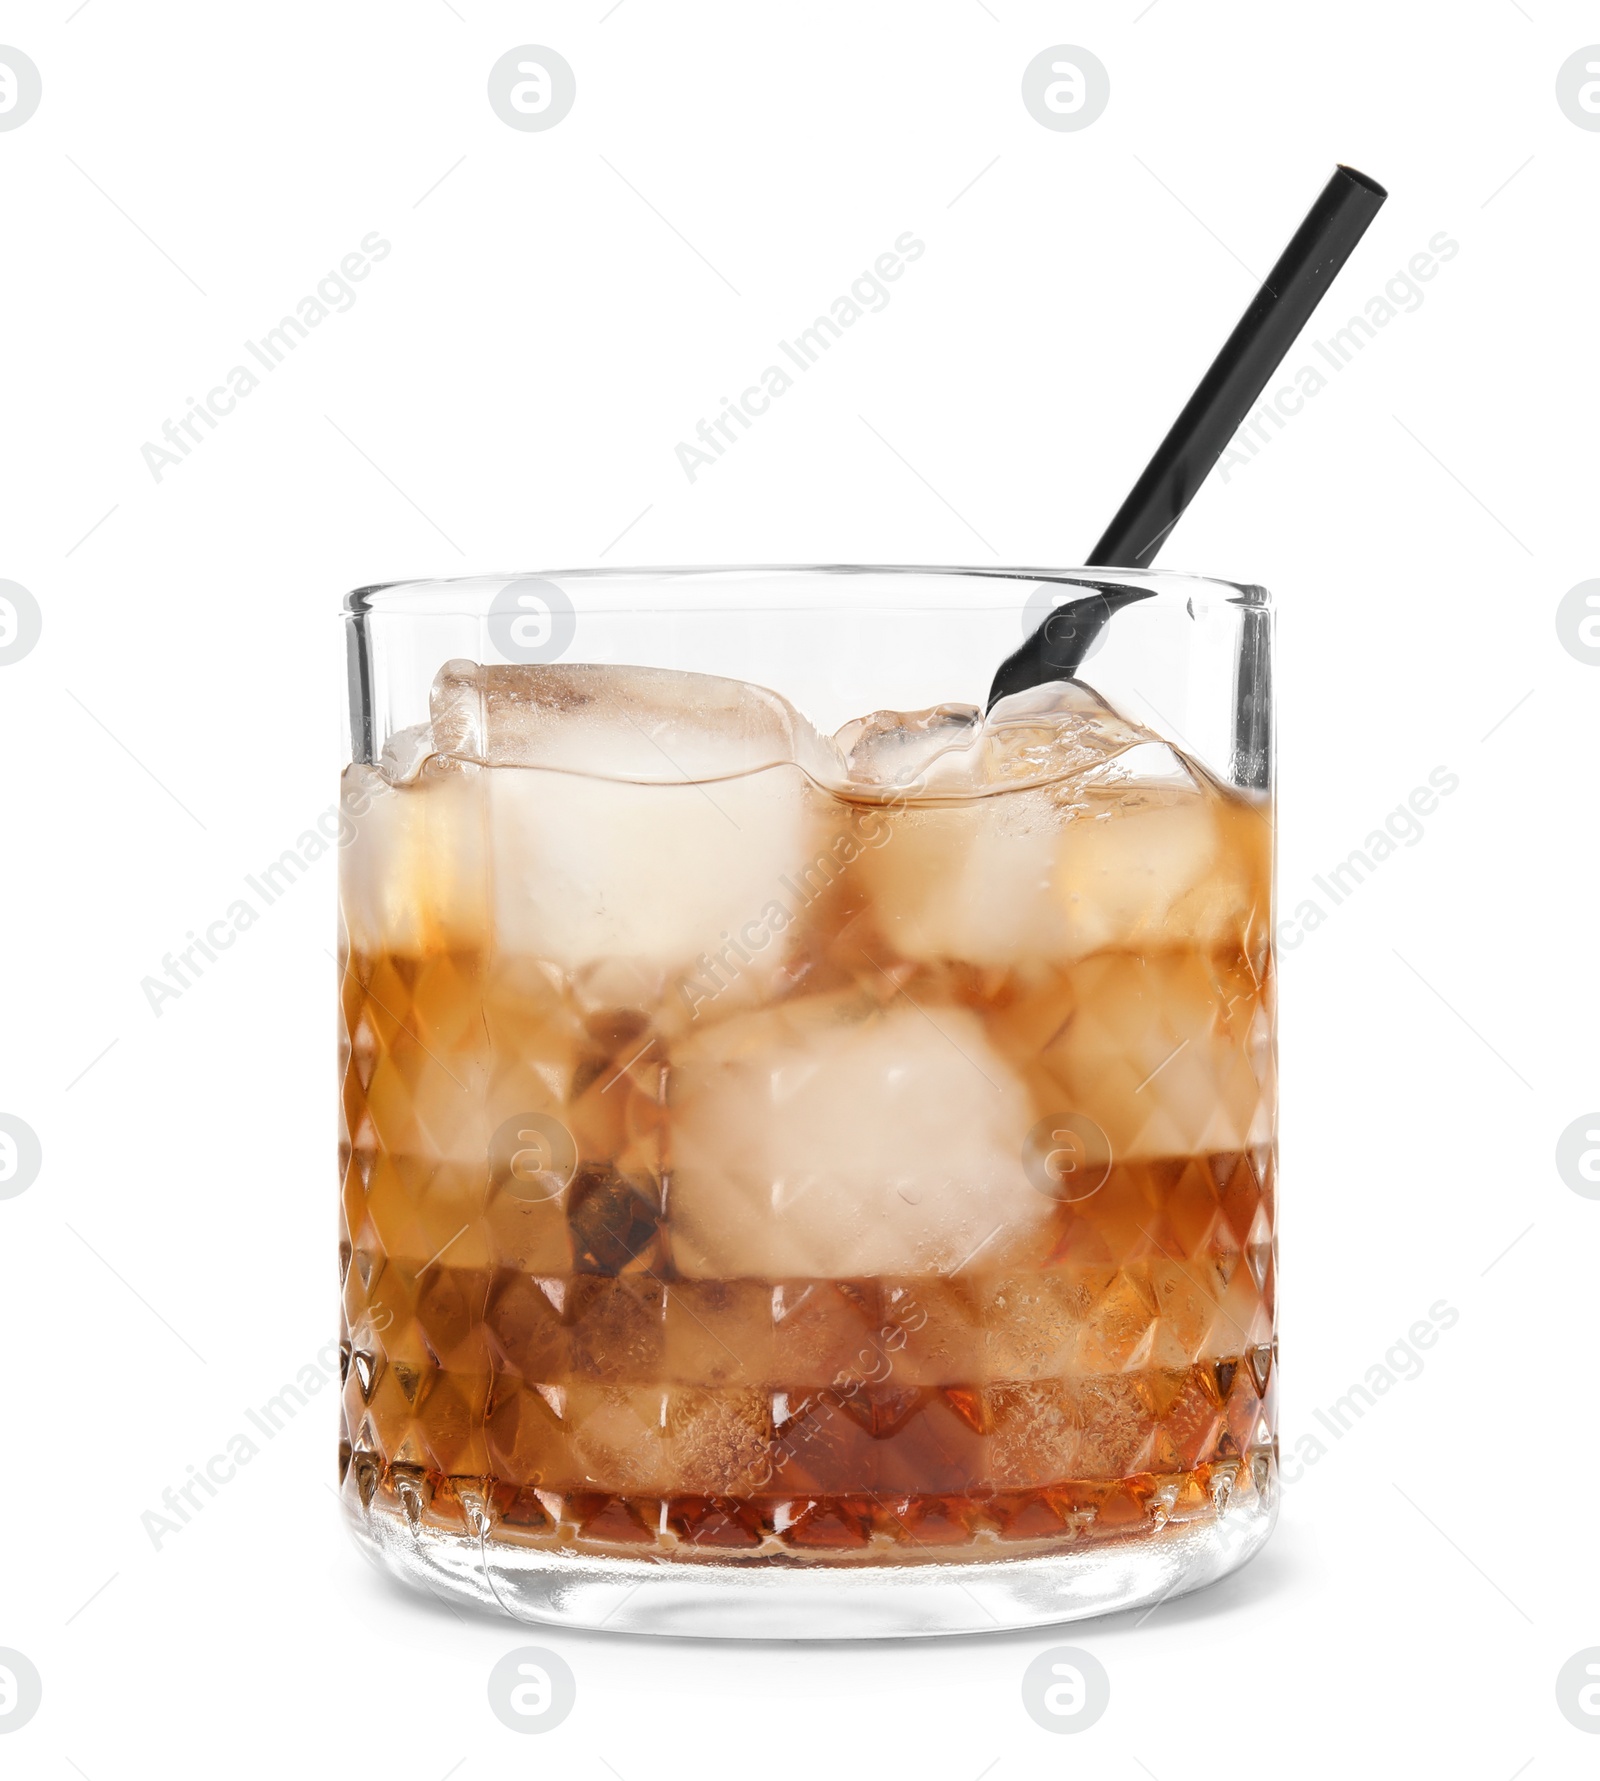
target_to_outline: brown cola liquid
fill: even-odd
[[[812,852],[778,897],[788,919],[734,925],[721,949],[671,972],[540,957],[497,929],[495,864],[474,852],[497,819],[496,778],[529,769],[432,762],[408,784],[351,769],[375,805],[345,863],[342,1102],[343,1489],[422,1526],[583,1552],[774,1562],[990,1557],[1063,1549],[1201,1518],[1264,1486],[1275,1421],[1270,833],[1265,808],[1214,785],[1110,786],[1048,806],[1083,873],[1059,872],[1073,939],[967,944],[986,958],[954,959],[973,909],[937,898],[990,851],[1038,846],[1037,789],[925,809],[801,787]],[[920,1161],[879,1203],[870,1171],[893,1173],[894,1108],[937,1110],[971,1090],[996,1139],[903,1127],[906,1150],[934,1141],[951,1159],[948,1181]],[[1044,1169],[1017,1136],[1015,1181],[996,1176],[990,1153],[1039,1121],[1046,1132]],[[878,1073],[863,1108],[826,1077],[834,1055]],[[760,1150],[773,1130],[808,1161],[794,1205],[786,1152]],[[862,1126],[830,1136],[818,1105]],[[836,1197],[825,1175],[830,1156],[849,1179]],[[1082,1142],[1056,1120],[1088,1120]]]

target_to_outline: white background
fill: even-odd
[[[1125,1777],[1450,1766],[1460,1776],[1589,1774],[1598,1749],[1556,1711],[1558,1667],[1599,1638],[1593,1287],[1599,1207],[1562,1185],[1555,1140],[1595,1105],[1594,718],[1600,675],[1560,647],[1556,603],[1596,570],[1594,302],[1600,142],[1557,108],[1556,69],[1600,33],[1600,11],[1563,0],[1411,0],[1379,9],[1261,0],[875,0],[795,6],[649,0],[278,0],[278,4],[3,3],[0,34],[43,70],[43,105],[0,144],[5,336],[0,573],[29,587],[45,615],[40,646],[0,676],[6,796],[0,1106],[39,1132],[44,1170],[0,1211],[4,1517],[0,1636],[43,1673],[44,1707],[0,1752],[20,1777],[392,1772],[418,1776],[867,1773]],[[1320,1431],[1329,1449],[1288,1488],[1281,1529],[1256,1566],[1200,1597],[1062,1632],[869,1647],[691,1645],[521,1630],[410,1598],[365,1569],[333,1501],[335,1399],[329,1390],[158,1552],[139,1521],[319,1350],[335,1318],[333,861],[325,860],[158,1020],[139,983],[332,803],[342,747],[341,592],[389,577],[606,564],[812,560],[1074,564],[1090,545],[1338,158],[1380,177],[1394,194],[1313,329],[1325,337],[1443,230],[1461,252],[1252,463],[1206,488],[1162,563],[1267,584],[1279,596],[1283,909],[1443,764],[1462,781],[1426,829],[1283,960],[1283,1446]],[[672,448],[908,228],[928,252],[811,375],[691,486]],[[158,484],[139,450],[373,229],[394,251],[299,351]],[[1022,1713],[1022,1669],[1057,1642],[1091,1649],[1111,1674],[1111,1710],[1081,1737],[1052,1737]],[[563,1727],[520,1739],[487,1711],[489,1667],[529,1637],[568,1658],[579,1697]],[[548,133],[509,130],[485,101],[489,65],[520,43],[552,44],[577,70],[577,105]],[[1023,66],[1055,43],[1087,45],[1111,70],[1109,109],[1080,133],[1042,129],[1019,100]],[[1460,1322],[1342,1441],[1315,1419],[1442,1298]]]

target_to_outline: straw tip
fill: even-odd
[[[1337,168],[1337,172],[1345,176],[1382,201],[1386,200],[1389,195],[1387,189],[1374,179],[1355,168],[1341,162]]]

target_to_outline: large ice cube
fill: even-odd
[[[1053,882],[1063,820],[1047,792],[1025,789],[997,798],[957,803],[913,803],[889,816],[880,844],[864,856],[861,869],[885,940],[901,956],[922,962],[954,961],[981,966],[1004,966],[1065,954],[1069,943],[1064,911]]]
[[[1274,1090],[1270,984],[1259,983],[1243,960],[1224,966],[1196,953],[1172,952],[1145,957],[1112,951],[1074,966],[1069,981],[1075,1010],[1039,1057],[1039,1067],[1059,1090],[1060,1104],[1090,1117],[1101,1127],[1118,1162],[1238,1152],[1272,1141]]]
[[[865,857],[863,871],[886,938],[903,956],[923,962],[948,960],[988,967],[1073,959],[1103,947],[1180,942],[1207,945],[1239,932],[1264,893],[1267,832],[1263,817],[1226,799],[1167,745],[1117,715],[1087,689],[1059,682],[1000,702],[978,732],[937,752],[928,746],[931,713],[909,714],[896,733],[891,714],[880,714],[852,740],[851,770],[858,783],[891,762],[920,763],[924,776],[888,802],[889,837]]]
[[[820,798],[811,782],[839,775],[837,755],[783,699],[763,689],[715,677],[640,668],[583,666],[494,667],[455,661],[440,671],[433,700],[434,746],[458,759],[489,763],[486,822],[494,932],[501,947],[576,971],[604,966],[610,1000],[650,1000],[665,974],[690,972],[703,957],[715,958],[770,906],[785,900],[784,880],[804,864]],[[750,985],[781,969],[785,947],[769,936],[743,974]]]
[[[722,1022],[678,1046],[672,1058],[672,1169],[668,1211],[675,1265],[684,1275],[719,1278],[859,1278],[878,1274],[952,1274],[977,1253],[997,1254],[1051,1216],[1052,1204],[1029,1184],[1021,1164],[1024,1141],[1036,1117],[1025,1089],[965,1008],[896,1002],[881,1008],[854,994],[813,998]]]
[[[1209,946],[1233,941],[1250,948],[1265,933],[1270,888],[1271,830],[1264,808],[1194,786],[1189,792],[1131,788],[1121,797],[1097,801],[1063,833],[1054,885],[1066,909],[1074,957],[1108,947]]]
[[[435,679],[431,700],[434,747],[440,752],[493,765],[539,767],[638,783],[680,784],[721,779],[794,762],[821,780],[838,777],[838,754],[783,697],[764,688],[723,677],[647,667],[583,664],[485,667],[462,659],[446,663]]]

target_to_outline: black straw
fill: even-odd
[[[1365,174],[1340,165],[1252,301],[1087,561],[1093,566],[1147,568],[1256,402],[1386,199],[1386,190]],[[1055,626],[1068,608],[1053,613],[997,673],[989,701],[1063,675],[1065,657],[1077,653],[1065,676],[1074,673],[1099,626],[1084,634],[1083,615],[1075,610],[1067,625]],[[1081,649],[1065,651],[1049,642],[1053,626],[1083,640]],[[1103,599],[1095,609],[1109,618],[1110,605]],[[1128,598],[1139,598],[1138,591],[1119,590]]]
[[[1278,261],[1087,561],[1092,565],[1146,568],[1249,413],[1385,200],[1387,192],[1367,176],[1340,165]]]

